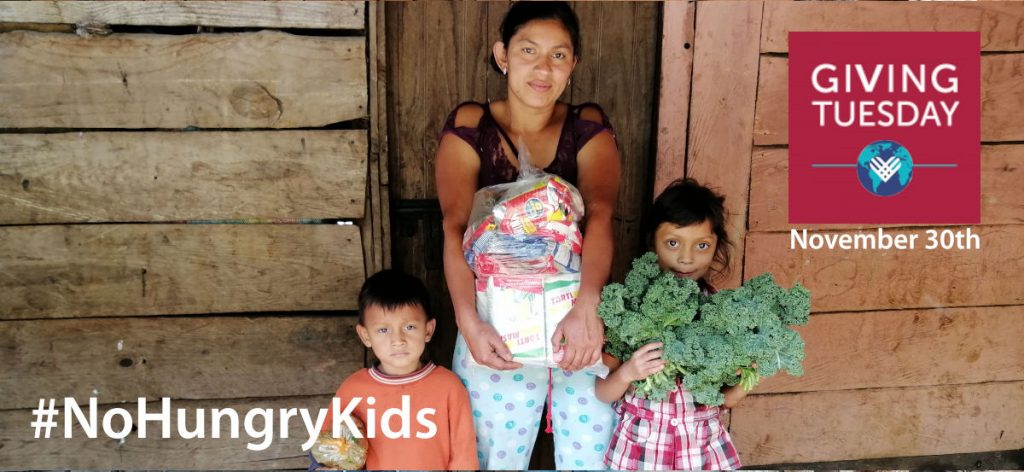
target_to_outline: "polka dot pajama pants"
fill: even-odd
[[[544,408],[550,378],[552,382],[552,424],[554,432],[555,460],[557,469],[606,469],[604,458],[614,426],[615,416],[612,406],[595,399],[595,375],[579,372],[571,373],[556,369],[528,366],[512,371],[497,371],[472,363],[465,340],[459,335],[455,349],[453,371],[458,375],[469,392],[477,441],[479,462],[481,470],[527,470],[538,430],[545,423]]]

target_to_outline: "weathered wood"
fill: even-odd
[[[667,2],[663,7],[661,72],[658,114],[657,155],[652,199],[656,198],[669,183],[684,176],[686,155],[686,141],[693,60],[694,22],[696,2]]]
[[[326,317],[294,316],[226,317],[156,317],[6,321],[0,322],[0,349],[5,353],[4,375],[0,380],[0,410],[36,407],[40,397],[98,397],[100,403],[134,402],[137,397],[205,400],[210,399],[250,398],[332,394],[347,375],[363,367],[364,350],[355,333],[356,316]]]
[[[355,309],[358,290],[364,276],[359,230],[354,226],[322,225],[53,225],[0,227],[0,319],[52,318],[266,311],[341,310]]]
[[[614,127],[622,159],[619,192],[613,223],[613,237],[617,244],[613,258],[611,278],[620,281],[643,246],[641,216],[650,199],[650,168],[654,148],[651,143],[657,82],[655,53],[660,39],[657,26],[660,22],[658,5],[651,3],[578,2],[573,6],[581,22],[582,54],[573,74],[568,99],[575,104],[593,102],[601,105]]]
[[[1024,225],[971,227],[972,233],[980,237],[981,249],[926,250],[927,236],[925,229],[885,229],[887,235],[919,234],[914,250],[842,250],[790,248],[790,233],[752,233],[748,235],[744,274],[749,278],[766,271],[772,272],[779,283],[787,287],[798,280],[812,291],[812,310],[817,311],[845,311],[908,308],[928,308],[1024,304],[1024,287],[1019,282],[1024,279]],[[965,227],[937,227],[936,229],[965,233]],[[814,234],[838,234],[833,231],[813,230]],[[871,228],[863,231],[877,236],[877,229]]]
[[[471,100],[485,102],[490,97],[487,93],[488,76],[498,76],[489,66],[491,45],[497,36],[497,24],[488,30],[488,12],[504,7],[500,4],[468,2],[412,2],[387,5],[387,42],[389,51],[387,80],[394,105],[390,110],[389,143],[392,152],[393,186],[397,198],[408,199],[436,198],[433,162],[441,129],[447,116],[458,103]]]
[[[364,4],[359,2],[313,1],[279,3],[255,1],[205,1],[201,2],[173,1],[151,2],[143,1],[91,2],[59,1],[2,1],[0,5],[0,21],[35,23],[52,23],[171,26],[188,25],[231,27],[352,29],[364,29]]]
[[[770,464],[762,464],[758,467],[763,469],[810,470],[931,470],[1016,470],[1024,460],[1024,450],[1010,450],[1006,451],[990,451],[970,453],[893,457],[847,461],[829,461],[804,463]]]
[[[371,123],[371,131],[376,133],[376,137],[373,141],[377,160],[379,193],[377,214],[381,215],[379,227],[381,242],[380,257],[382,268],[390,268],[392,263],[391,249],[392,251],[390,215],[390,181],[389,172],[390,162],[388,96],[388,77],[386,73],[388,57],[386,20],[387,16],[386,3],[381,2],[374,5],[373,11],[374,17],[372,37],[376,42],[371,48],[372,54],[376,58],[378,70],[374,71],[375,83],[377,120]]]
[[[788,32],[793,31],[967,31],[981,31],[981,51],[1024,51],[1024,37],[1021,33],[1021,25],[1024,20],[1024,3],[1014,1],[1006,2],[934,3],[887,2],[838,3],[792,2],[765,2],[764,33],[761,40],[761,52],[788,52]]]
[[[192,126],[207,128],[263,128],[318,127],[367,115],[367,91],[365,38],[296,36],[272,30],[252,33],[180,35],[122,34],[85,38],[73,35],[18,32],[0,34],[0,123],[0,128],[181,128]]]
[[[300,449],[309,436],[300,415],[288,419],[288,437],[282,440],[281,409],[307,408],[314,419],[320,408],[329,408],[330,396],[307,396],[303,397],[225,400],[173,401],[171,405],[172,412],[171,439],[161,439],[161,425],[152,421],[147,424],[147,439],[140,439],[134,430],[123,442],[105,436],[100,423],[96,440],[87,437],[76,421],[73,439],[63,439],[63,415],[56,417],[58,428],[54,428],[51,438],[33,439],[33,429],[28,426],[34,418],[30,410],[0,411],[0,447],[4,451],[3,462],[5,467],[27,469],[147,469],[154,470],[177,469],[303,469],[309,465],[308,455]],[[245,430],[245,414],[254,409],[272,409],[274,416],[273,439],[265,451],[247,450],[246,444],[260,445],[263,437],[250,437]],[[205,438],[182,439],[178,432],[178,407],[186,410],[187,430],[195,430],[197,410],[201,408],[205,411]],[[211,438],[214,428],[212,409],[233,408],[238,415],[238,439],[231,439],[230,419],[219,420],[220,439]],[[99,406],[96,410],[99,424],[108,410],[115,407],[126,409],[137,420],[138,404],[136,400],[124,404]],[[150,399],[147,405],[147,412],[160,411],[159,399]],[[264,432],[261,413],[253,422],[254,431]],[[112,425],[117,430],[121,424],[120,419],[114,419]],[[88,402],[84,397],[78,397],[76,403]]]
[[[1024,382],[998,382],[981,384],[823,392],[750,396],[734,409],[731,433],[745,465],[842,460],[1020,449],[1024,446]]]
[[[76,25],[66,24],[27,23],[15,22],[0,22],[0,33],[15,31],[28,31],[45,32],[74,33],[76,29]],[[17,2],[20,3],[28,3],[26,2]]]
[[[1019,342],[1022,332],[1020,324],[1024,306],[902,310],[814,315],[807,326],[797,327],[807,344],[803,376],[778,375],[764,380],[754,391],[759,394],[770,393],[838,390],[889,387],[927,386],[996,381],[1024,381],[1024,343]]]
[[[728,231],[734,246],[734,268],[721,285],[727,287],[738,285],[742,277],[741,262],[744,251],[750,171],[750,161],[755,99],[758,77],[758,44],[761,26],[762,2],[723,2],[697,3],[689,145],[686,174],[724,195],[728,220]]]
[[[1020,167],[1024,161],[1024,146],[1015,144],[983,145],[981,149],[981,186],[983,190],[981,200],[982,224],[1015,224],[1024,223],[1024,186],[1020,185]],[[749,208],[749,221],[750,231],[788,231],[791,227],[788,222],[788,150],[780,148],[755,148],[752,161],[752,173]],[[859,225],[801,225],[810,228],[853,228]]]
[[[505,14],[513,3],[509,0],[498,0],[493,2],[487,2],[486,17],[486,28],[482,32],[485,61],[489,61],[492,44],[500,39],[500,26]],[[506,78],[494,72],[488,66],[486,77],[486,95],[488,100],[505,98],[507,94],[507,83]],[[581,4],[573,3],[578,15]],[[583,76],[579,75],[576,80],[582,83]],[[570,95],[574,87],[568,87]],[[578,69],[584,64],[578,64]]]
[[[370,140],[366,195],[366,207],[363,220],[360,227],[364,251],[364,258],[367,274],[375,273],[383,269],[382,240],[381,189],[387,190],[382,186],[380,177],[381,148],[380,141],[386,141],[386,109],[380,104],[386,100],[384,81],[382,72],[386,71],[384,42],[385,38],[383,17],[384,3],[374,5],[370,8],[368,22],[369,28],[368,35],[370,64],[369,69],[369,111],[370,117],[369,132]],[[385,153],[383,161],[387,162]]]
[[[268,132],[115,132],[0,135],[0,224],[95,222],[141,222],[204,219],[278,218],[361,218],[365,196],[367,143],[366,131],[272,131]]]
[[[983,142],[1018,141],[1024,140],[1024,121],[1020,120],[1020,111],[1024,106],[1024,81],[1020,80],[1020,72],[1024,66],[1024,54],[1000,54],[981,56],[981,138]],[[756,145],[784,144],[788,142],[788,71],[786,58],[765,56],[762,60],[757,99],[754,139]]]

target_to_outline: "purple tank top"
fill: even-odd
[[[518,171],[509,160],[500,144],[502,131],[490,112],[489,105],[476,102],[464,102],[455,108],[447,118],[441,136],[450,133],[465,141],[477,151],[481,164],[478,179],[477,188],[515,181],[518,176]],[[598,105],[591,103],[578,105],[570,105],[557,145],[555,160],[543,171],[561,177],[574,185],[578,185],[578,175],[577,158],[578,153],[589,140],[604,130],[608,130],[615,136],[607,117]],[[483,114],[475,128],[455,126],[455,119],[459,109],[468,104],[475,104],[482,107]],[[580,111],[587,107],[595,107],[600,113],[602,122],[598,123],[580,118]]]

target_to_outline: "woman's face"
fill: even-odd
[[[499,65],[507,68],[507,79],[510,93],[529,106],[538,107],[547,107],[554,103],[565,89],[576,63],[571,37],[560,21],[551,19],[531,21],[520,28],[505,47],[499,42],[495,44],[494,51]]]

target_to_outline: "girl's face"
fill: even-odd
[[[538,107],[550,106],[560,97],[566,87],[576,63],[571,37],[560,21],[549,19],[532,21],[522,26],[511,39],[507,46],[500,42],[494,44],[494,53],[499,65],[507,70],[507,77],[510,93],[529,106]]]
[[[717,247],[717,237],[712,230],[711,222],[706,220],[701,223],[681,226],[666,222],[659,225],[655,232],[654,239],[654,247],[661,269],[665,271],[670,271],[681,277],[689,278],[696,281],[705,278],[712,263]]]

